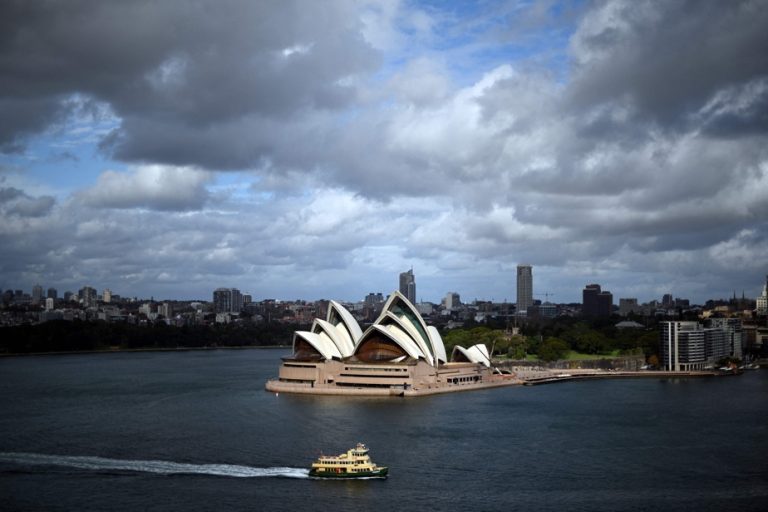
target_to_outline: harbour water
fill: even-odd
[[[560,510],[763,510],[768,502],[768,370],[753,371],[737,377],[690,379],[638,379],[583,381],[531,387],[512,387],[408,399],[280,395],[264,392],[264,382],[276,374],[282,350],[226,350],[216,351],[122,353],[1,358],[0,371],[0,510]],[[320,452],[341,453],[359,441],[369,445],[374,462],[391,467],[388,480],[326,481],[307,478],[307,468]]]

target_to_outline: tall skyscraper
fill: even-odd
[[[32,304],[40,304],[42,300],[43,296],[43,289],[41,285],[37,284],[33,286],[32,291],[32,298],[31,300]]]
[[[241,292],[235,288],[218,288],[213,293],[213,299],[214,311],[217,313],[241,313],[243,306],[243,301]]]
[[[95,288],[89,286],[85,286],[78,291],[78,297],[82,305],[87,308],[96,306],[98,298],[97,292]]]
[[[613,298],[612,294],[607,291],[601,291],[601,286],[598,284],[588,284],[583,291],[582,313],[584,316],[601,317],[610,316],[612,312]]]
[[[532,269],[531,265],[522,264],[517,266],[517,301],[516,305],[518,314],[526,313],[529,306],[533,305]]]
[[[460,294],[456,292],[448,292],[445,297],[444,302],[446,309],[450,310],[459,308],[461,305]]]
[[[416,292],[415,277],[412,268],[406,272],[400,273],[399,278],[399,290],[412,304],[416,304]]]

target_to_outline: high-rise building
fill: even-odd
[[[461,306],[460,295],[456,292],[448,292],[444,300],[444,304],[446,309],[450,310],[458,308]]]
[[[104,289],[104,290],[102,294],[102,299],[104,303],[111,303],[112,301],[112,293],[110,289]]]
[[[706,326],[712,328],[717,328],[723,330],[725,334],[725,349],[726,355],[734,358],[741,359],[743,355],[743,349],[746,341],[743,332],[742,321],[738,318],[711,318],[707,320]]]
[[[516,306],[518,315],[522,315],[525,311],[526,313],[529,306],[533,305],[532,269],[531,265],[522,264],[517,266],[517,301]]]
[[[171,304],[167,302],[166,302],[159,305],[158,306],[157,311],[158,315],[161,315],[166,318],[171,318],[173,315],[173,310]]]
[[[52,287],[47,289],[47,298],[50,298],[56,301],[58,297],[57,296],[57,289]]]
[[[45,309],[46,311],[50,311],[54,309],[54,307],[55,299],[48,297],[50,298],[46,298],[45,303]]]
[[[384,301],[383,294],[379,292],[375,293],[371,292],[366,295],[363,302],[366,307],[374,307],[379,305],[383,305]]]
[[[42,303],[43,293],[43,289],[41,285],[37,284],[32,287],[31,303],[36,305]]]
[[[602,291],[600,284],[588,284],[583,291],[582,313],[584,316],[597,317],[611,316],[613,301],[613,297],[611,293],[607,291]]]
[[[97,290],[89,286],[85,286],[78,291],[78,297],[83,306],[87,308],[90,307],[95,307],[97,304]]]
[[[399,278],[399,290],[412,304],[416,304],[416,292],[415,277],[412,268],[406,272],[400,273]]]
[[[636,298],[619,298],[619,314],[625,317],[632,313],[639,314],[641,311],[641,309]]]
[[[242,295],[238,289],[234,288],[218,288],[213,293],[213,299],[214,311],[217,313],[241,313],[243,306],[243,302]]]
[[[687,321],[681,322],[667,321],[661,323],[661,359],[665,370],[672,371],[680,371],[701,370],[713,367],[720,358],[732,356],[732,341],[738,339],[737,343],[741,344],[741,329],[740,320],[732,323],[726,322],[716,327],[707,328],[695,321]]]

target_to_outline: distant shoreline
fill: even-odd
[[[9,357],[48,356],[71,355],[98,354],[108,354],[134,352],[174,352],[197,351],[224,350],[274,349],[289,349],[290,345],[244,345],[242,346],[193,347],[179,347],[173,348],[169,347],[139,348],[124,349],[118,348],[114,348],[98,350],[55,351],[41,352],[17,353],[0,353],[0,358]]]

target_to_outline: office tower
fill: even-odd
[[[363,302],[366,307],[372,307],[380,305],[383,305],[384,301],[383,293],[375,293],[371,292],[365,297]]]
[[[589,284],[584,288],[583,293],[582,312],[583,316],[594,317],[601,317],[610,316],[612,311],[612,294],[607,291],[602,291],[600,284]]]
[[[57,290],[58,289],[50,287],[52,288],[48,288],[47,293],[47,298],[50,298],[56,301],[58,297],[57,296]]]
[[[705,324],[707,327],[721,329],[725,334],[725,345],[724,350],[727,355],[734,358],[741,359],[743,355],[743,348],[745,344],[745,336],[743,332],[742,321],[738,318],[709,318]]]
[[[45,309],[46,311],[50,311],[54,309],[54,304],[55,300],[52,298],[46,298],[45,303]]]
[[[157,311],[158,315],[162,315],[165,318],[171,318],[173,314],[172,307],[169,302],[166,302],[159,305],[158,306]]]
[[[632,313],[639,314],[641,310],[638,304],[638,300],[635,298],[619,298],[619,314],[625,317]]]
[[[104,289],[104,290],[102,294],[102,299],[104,303],[111,303],[112,299],[112,293],[110,289]]]
[[[217,313],[241,313],[243,306],[243,300],[242,295],[238,289],[234,288],[218,288],[213,293],[213,299],[214,311]]]
[[[532,271],[532,266],[528,265],[517,265],[517,301],[516,305],[517,309],[517,314],[522,314],[527,311],[529,306],[533,305]]]
[[[412,304],[416,304],[416,292],[415,277],[412,268],[406,272],[401,273],[399,277],[399,290]]]
[[[41,285],[37,284],[32,287],[31,304],[40,304],[42,300],[43,296],[43,289]]]
[[[97,304],[97,290],[89,286],[85,286],[78,291],[78,297],[83,306],[87,308],[90,307],[95,307]]]
[[[738,350],[732,344],[741,344],[741,329],[740,320],[735,322],[724,322],[708,328],[697,322],[693,321],[678,322],[670,321],[661,322],[661,360],[665,370],[672,371],[681,371],[702,370],[713,367],[718,360],[732,355],[732,351]]]
[[[446,309],[450,310],[458,308],[461,306],[460,295],[456,292],[448,292],[444,300],[445,306]]]

